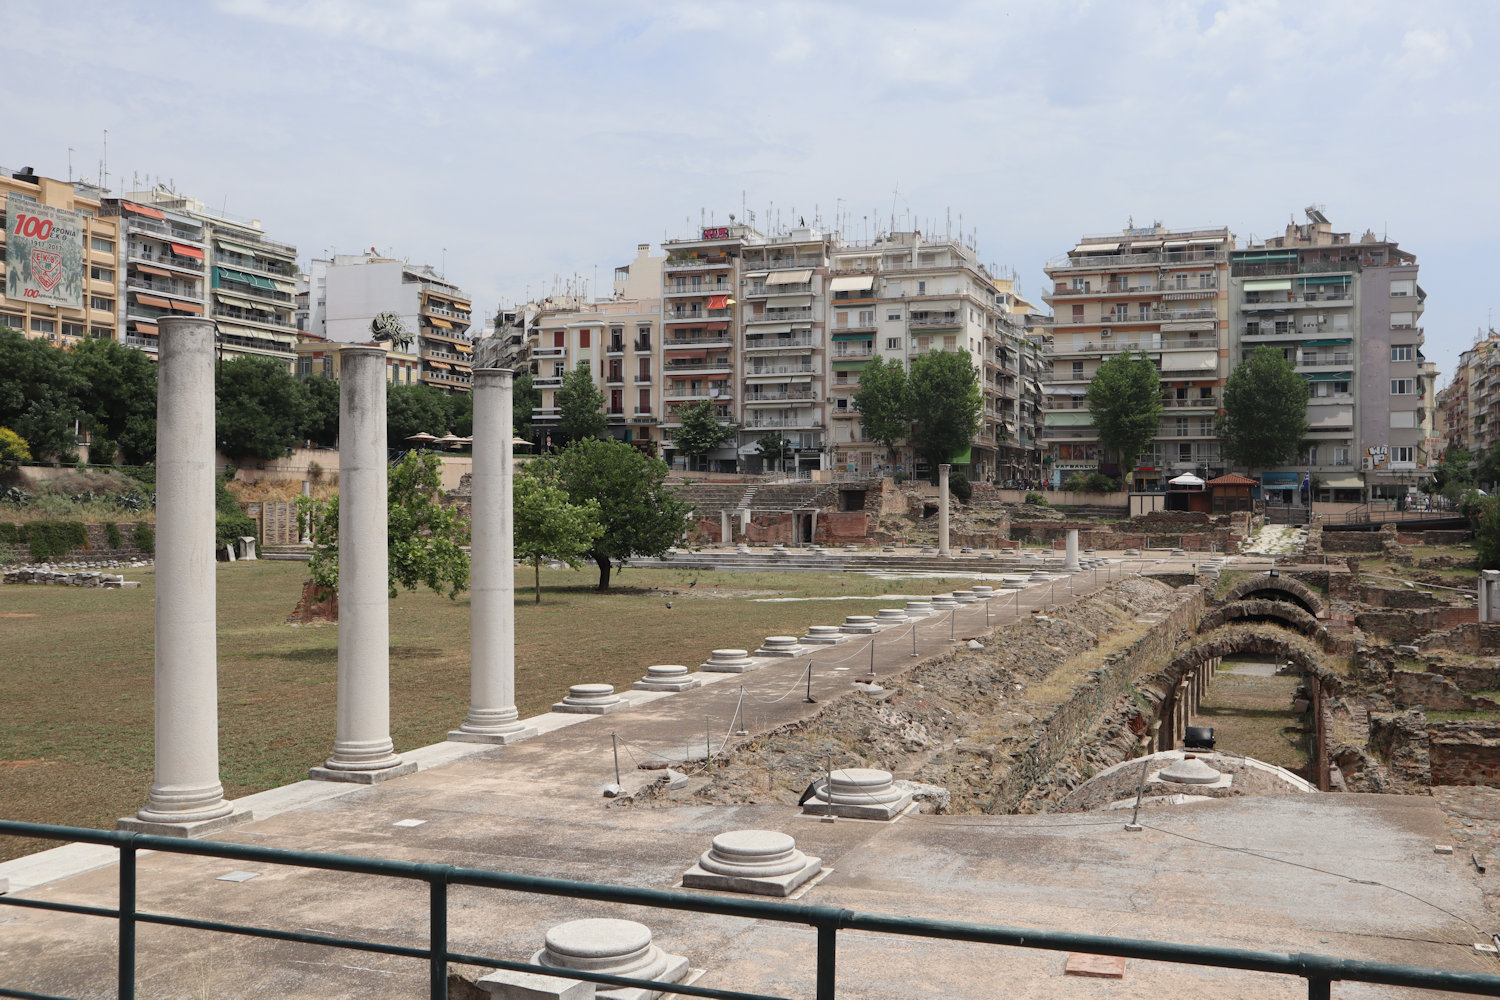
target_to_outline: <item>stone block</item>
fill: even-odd
[[[751,655],[758,657],[766,657],[789,658],[800,656],[807,651],[798,642],[796,636],[769,636],[763,642],[762,646]]]
[[[814,795],[803,807],[806,815],[827,815],[851,818],[886,820],[894,819],[912,802],[911,792],[895,785],[891,774],[882,770],[862,768],[838,769],[816,783]]]
[[[501,971],[478,979],[475,985],[490,996],[502,1000],[594,1000],[596,993],[596,984],[562,977],[515,971]]]
[[[178,823],[141,820],[138,816],[124,817],[117,821],[116,828],[125,831],[162,836],[171,836],[187,838],[198,838],[251,821],[253,817],[251,810],[239,809],[224,816],[202,821]]]
[[[653,665],[648,667],[647,675],[632,685],[634,690],[679,692],[699,686],[702,681],[688,673],[688,667],[681,665]]]
[[[666,953],[653,943],[650,928],[633,921],[592,917],[557,925],[546,932],[544,947],[529,958],[530,964],[558,969],[671,983],[681,983],[690,971],[686,957]],[[591,995],[605,1000],[655,1000],[662,992],[643,988],[613,987],[540,975],[501,970],[479,979],[476,985],[500,1000],[587,1000]],[[560,983],[574,983],[587,988],[587,992],[575,992],[536,981],[552,979]]]
[[[705,672],[716,672],[739,673],[757,669],[758,665],[750,659],[745,649],[714,649],[709,660],[699,666],[699,670]]]
[[[815,625],[809,627],[807,634],[800,638],[803,645],[832,645],[848,641],[848,635],[843,633],[840,626],[834,626]]]
[[[612,685],[600,683],[584,683],[570,686],[569,694],[560,702],[552,705],[552,711],[579,714],[607,714],[628,708],[630,703],[616,694]]]
[[[310,780],[322,780],[361,784],[374,784],[416,772],[418,768],[416,763],[411,761],[401,761],[400,763],[384,768],[368,770],[349,770],[324,766],[316,766],[309,769],[308,775]]]
[[[847,617],[840,630],[846,634],[872,634],[879,631],[881,627],[872,616],[854,615]]]
[[[1099,978],[1123,978],[1125,967],[1125,958],[1118,956],[1105,956],[1080,953],[1070,953],[1066,962],[1065,974],[1070,975]]]
[[[775,831],[744,830],[730,832],[714,837],[711,848],[683,875],[683,887],[787,897],[821,870],[821,860],[797,850],[792,836]]]

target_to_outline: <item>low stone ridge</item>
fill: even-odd
[[[120,575],[88,570],[64,571],[42,567],[7,570],[0,581],[5,584],[44,585],[100,588],[109,589],[131,589],[140,587],[140,581],[127,581]]]

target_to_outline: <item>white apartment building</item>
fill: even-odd
[[[207,241],[204,222],[188,214],[111,197],[101,203],[101,214],[119,219],[122,265],[117,272],[119,312],[118,339],[124,344],[156,356],[158,349],[158,320],[164,317],[206,315],[205,268]]]

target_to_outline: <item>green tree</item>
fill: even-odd
[[[534,461],[535,472],[557,481],[574,505],[584,505],[590,500],[598,501],[603,532],[588,549],[588,555],[600,569],[599,591],[608,591],[612,566],[624,566],[631,555],[660,556],[680,538],[685,528],[689,506],[663,485],[669,470],[665,463],[617,440],[584,439]]]
[[[327,447],[337,447],[339,434],[340,392],[338,381],[322,376],[313,376],[300,381],[305,395],[305,404],[302,436],[315,444]]]
[[[523,372],[516,375],[513,382],[513,431],[516,436],[529,440],[532,435],[532,414],[534,409],[539,407],[541,402],[541,392],[534,387],[532,374]]]
[[[301,442],[307,398],[301,386],[281,362],[271,358],[246,355],[224,362],[220,367],[217,382],[217,439],[220,450],[232,458],[278,459]]]
[[[1248,469],[1262,469],[1293,459],[1308,431],[1307,410],[1309,383],[1298,374],[1279,348],[1260,344],[1249,358],[1234,368],[1226,381],[1224,393],[1224,413],[1217,419],[1223,457]]]
[[[589,362],[583,360],[572,370],[563,375],[560,386],[555,394],[559,411],[559,429],[566,440],[571,441],[602,437],[606,427],[606,419],[603,412],[605,401],[603,393],[595,384]]]
[[[1487,451],[1480,453],[1475,471],[1476,482],[1480,485],[1488,485],[1493,493],[1496,486],[1500,484],[1500,447],[1493,447]]]
[[[87,424],[95,439],[91,452],[91,461],[107,463],[117,447],[126,465],[145,465],[154,461],[156,448],[157,366],[144,352],[125,347],[115,340],[91,339],[78,344],[71,353],[71,363],[80,379],[79,402]]]
[[[451,429],[455,435],[467,437],[472,435],[473,425],[473,392],[455,392],[449,396],[451,419]]]
[[[1500,569],[1500,499],[1480,496],[1476,493],[1471,496],[1465,506],[1474,526],[1478,563],[1481,570]]]
[[[907,437],[910,426],[907,373],[901,361],[877,356],[863,366],[859,374],[859,389],[853,397],[853,406],[861,415],[861,423],[867,436],[885,446],[893,465],[896,446]]]
[[[6,427],[0,427],[0,462],[9,462],[20,463],[29,462],[33,460],[28,444],[20,435]]]
[[[433,386],[425,385],[389,385],[387,391],[387,424],[388,446],[394,449],[410,448],[414,444],[406,438],[419,433],[427,433],[440,437],[449,432],[452,424],[452,404],[449,396]]]
[[[513,491],[514,549],[517,557],[532,564],[534,571],[535,603],[540,603],[539,564],[546,559],[557,559],[576,569],[603,532],[598,501],[591,498],[582,504],[573,504],[562,487],[534,475],[529,467],[515,476]]]
[[[1447,448],[1433,476],[1433,488],[1450,500],[1456,500],[1475,486],[1475,471],[1469,467],[1475,458],[1467,449]]]
[[[407,453],[388,473],[388,584],[390,597],[397,596],[398,586],[413,592],[421,585],[452,598],[469,586],[469,559],[463,547],[469,542],[465,524],[456,512],[434,500],[440,488],[440,459],[434,454]],[[339,505],[337,496],[319,507],[314,526],[314,549],[309,565],[315,584],[329,590],[338,588],[338,537]]]
[[[678,451],[692,459],[702,459],[711,451],[733,438],[735,431],[733,426],[720,421],[714,399],[705,399],[684,406],[677,411],[681,424],[674,437]]]
[[[1160,378],[1156,369],[1144,352],[1137,354],[1125,351],[1102,362],[1087,390],[1087,403],[1102,449],[1117,456],[1123,478],[1128,482],[1141,453],[1147,449],[1159,434],[1162,409]]]
[[[938,465],[949,462],[968,447],[980,427],[983,398],[978,382],[978,372],[967,352],[934,351],[920,356],[913,361],[907,381],[908,412],[912,422],[909,440],[916,452],[928,461],[935,479]]]
[[[28,340],[22,333],[0,326],[0,425],[7,426],[25,439],[37,459],[55,458],[73,462],[77,442],[73,421],[83,416],[77,402],[82,387],[66,353],[40,340]]]
[[[790,441],[778,432],[769,432],[756,440],[756,453],[761,460],[763,469],[768,470],[774,468],[779,471],[784,467],[784,463],[795,456],[795,451]]]

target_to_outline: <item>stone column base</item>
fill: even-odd
[[[373,784],[417,772],[417,763],[410,761],[401,761],[400,763],[384,768],[368,770],[349,770],[318,766],[309,769],[308,776],[310,780],[323,780],[350,783]]]
[[[534,727],[522,727],[512,732],[496,733],[479,733],[467,732],[462,729],[451,731],[446,735],[446,740],[452,742],[502,745],[519,742],[537,735],[540,731]]]
[[[161,836],[197,838],[251,821],[253,817],[251,810],[237,809],[229,814],[209,820],[178,822],[148,821],[135,816],[118,819],[116,826],[118,830]]]

